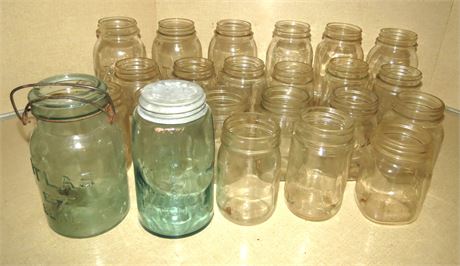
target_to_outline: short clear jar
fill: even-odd
[[[373,89],[379,98],[379,110],[377,116],[378,121],[380,121],[385,113],[391,109],[398,93],[409,91],[418,91],[422,86],[422,72],[416,68],[403,65],[391,64],[386,64],[381,67],[373,86]]]
[[[283,86],[273,86],[275,87],[270,87],[263,93],[260,111],[268,115],[277,123],[280,128],[280,151],[282,160],[281,161],[281,181],[285,181],[285,176],[288,163],[289,151],[295,123],[300,120],[303,110],[309,106],[311,99],[306,91],[295,87]]]
[[[158,22],[158,27],[157,34],[153,42],[152,49],[152,58],[159,66],[161,77],[163,79],[169,79],[173,78],[172,72],[175,61],[181,58],[190,57],[202,57],[202,46],[196,34],[194,23],[192,20],[181,18],[166,18],[168,19],[163,19]]]
[[[349,117],[353,119],[354,123],[354,146],[349,171],[348,180],[353,181],[357,180],[363,176],[368,176],[371,172],[373,167],[370,146],[370,139],[377,125],[378,98],[376,94],[362,87],[343,87],[335,89],[331,97],[330,106],[347,113]]]
[[[135,18],[116,16],[114,17],[107,17],[101,18],[98,22],[98,27],[96,32],[97,40],[93,49],[93,63],[96,76],[103,80],[112,66],[119,60],[132,57],[146,57],[146,52],[145,47],[140,37],[140,32]]]
[[[279,184],[281,161],[279,147],[279,128],[275,121],[263,114],[251,112],[234,114],[225,120],[222,132],[221,145],[218,155],[216,178],[216,194],[217,204],[224,217],[233,222],[242,225],[252,225],[264,222],[273,214],[276,206]]]
[[[269,79],[269,86],[278,86],[280,85],[294,87],[302,89],[306,91],[313,97],[313,70],[311,65],[305,63],[297,62],[286,61],[282,61],[275,64],[271,79]]]
[[[432,155],[430,134],[424,129],[417,126],[398,123],[390,123],[386,124],[380,124],[371,141],[374,168],[369,176],[364,176],[358,180],[355,187],[356,201],[361,213],[368,219],[376,223],[392,225],[408,224],[416,220],[422,208],[425,197],[428,190],[431,173],[431,165]]]
[[[369,65],[371,76],[371,81],[372,83],[379,72],[382,65],[387,64],[395,64],[411,66],[415,68],[418,67],[418,57],[416,52],[417,48],[417,34],[410,30],[394,28],[384,28],[380,30],[379,36],[376,39],[375,44],[367,54],[366,61]]]
[[[364,54],[361,46],[362,38],[362,29],[356,25],[337,22],[331,22],[326,25],[325,30],[322,37],[322,41],[318,44],[316,48],[313,66],[314,70],[315,94],[316,99],[322,98],[322,88],[326,74],[326,69],[329,62],[332,58],[339,57],[344,57],[360,59],[364,59]],[[318,100],[314,101],[318,103]]]
[[[262,60],[258,58],[250,56],[232,56],[225,59],[224,69],[219,73],[217,81],[218,86],[223,86],[229,88],[236,88],[243,89],[248,94],[250,105],[249,111],[254,111],[260,104],[262,94],[266,87],[265,66]]]
[[[286,203],[291,212],[303,219],[314,221],[326,220],[335,215],[340,209],[348,177],[348,173],[353,147],[353,121],[345,112],[336,109],[325,107],[310,107],[303,112],[301,120],[296,123],[290,149],[289,162],[286,175],[285,194]]]
[[[179,59],[174,62],[173,75],[176,78],[184,80],[192,81],[198,84],[207,92],[216,88],[216,75],[214,71],[214,66],[212,61],[208,59],[199,57],[189,57],[185,58]]]
[[[239,55],[243,55],[257,57],[257,47],[253,37],[253,32],[251,28],[251,23],[243,20],[233,19],[225,19],[217,22],[216,28],[213,36],[210,42],[208,50],[208,58],[213,61],[216,73],[220,72],[224,66],[224,62],[227,57]]]
[[[211,112],[205,102],[205,94],[201,87],[193,82],[178,80],[162,80],[147,85],[142,90],[138,105],[133,116],[132,135],[133,143],[133,159],[136,187],[136,195],[140,223],[148,231],[159,236],[173,238],[186,236],[200,231],[211,221],[213,214],[213,192],[214,138]]]
[[[323,87],[322,88],[321,97],[317,103],[317,105],[328,105],[329,98],[335,89],[343,86],[358,87],[367,88],[369,79],[368,66],[366,62],[362,60],[353,58],[339,57],[331,59],[327,67],[326,75],[324,81]]]
[[[272,75],[275,64],[282,61],[292,61],[305,63],[311,65],[313,58],[313,52],[311,42],[310,25],[304,22],[291,20],[283,20],[275,23],[275,28],[273,32],[273,36],[266,53],[267,76],[269,77]]]

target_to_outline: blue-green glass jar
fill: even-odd
[[[68,237],[82,238],[100,234],[116,226],[126,215],[129,209],[129,199],[126,166],[124,156],[122,133],[119,127],[114,121],[113,104],[107,92],[106,85],[95,77],[83,74],[67,74],[48,78],[36,84],[24,85],[13,90],[12,94],[21,89],[32,87],[28,95],[28,103],[22,116],[17,113],[25,124],[27,120],[27,114],[30,110],[38,121],[30,140],[31,163],[49,225],[55,232]],[[17,110],[12,97],[13,107]]]
[[[163,80],[148,85],[143,88],[138,105],[133,114],[132,136],[133,142],[133,161],[135,173],[137,200],[140,224],[153,234],[165,237],[183,237],[194,233],[204,228],[211,221],[213,214],[213,183],[214,143],[213,126],[211,113],[206,103],[204,90],[198,85],[189,81],[175,80]]]

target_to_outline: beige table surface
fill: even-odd
[[[226,220],[215,207],[215,216],[209,226],[199,233],[183,239],[163,239],[149,234],[138,224],[134,188],[134,181],[132,169],[129,174],[131,209],[127,217],[116,227],[107,233],[88,239],[72,239],[63,237],[55,233],[48,227],[30,165],[28,147],[18,132],[19,124],[15,119],[0,121],[1,137],[0,221],[1,229],[0,260],[2,264],[143,264],[156,264],[167,265],[190,264],[200,265],[209,264],[257,265],[264,264],[282,265],[293,264],[434,264],[460,264],[459,245],[459,126],[460,116],[447,111],[444,123],[446,134],[442,150],[435,169],[432,184],[420,216],[416,222],[405,226],[385,226],[374,224],[361,215],[354,201],[354,183],[348,183],[342,207],[338,214],[331,219],[323,222],[307,222],[291,214],[284,203],[283,186],[280,187],[278,206],[273,216],[263,224],[248,227],[238,226]]]

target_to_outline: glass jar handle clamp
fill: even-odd
[[[116,113],[114,104],[111,98],[108,93],[97,88],[92,86],[80,84],[70,83],[35,83],[31,84],[28,84],[17,87],[11,91],[10,96],[10,100],[16,115],[19,119],[25,126],[29,121],[28,114],[31,110],[33,104],[39,102],[50,99],[64,99],[81,102],[86,104],[90,104],[99,110],[106,113],[108,117],[111,124],[114,122]],[[108,104],[102,107],[92,102],[85,99],[73,96],[60,94],[50,95],[44,96],[28,102],[24,108],[23,114],[20,114],[15,102],[14,98],[14,94],[19,91],[28,88],[39,87],[41,86],[65,86],[76,87],[81,88],[100,93],[105,95],[108,100]]]

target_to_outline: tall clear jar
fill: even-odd
[[[348,180],[353,181],[357,180],[363,176],[366,176],[370,174],[372,169],[372,162],[370,146],[370,139],[377,125],[377,121],[378,99],[377,95],[373,92],[361,87],[343,87],[335,89],[331,97],[330,106],[346,113],[354,120],[354,147],[350,164]]]
[[[398,93],[409,91],[418,91],[422,86],[422,72],[416,68],[403,65],[391,64],[386,64],[381,67],[373,86],[373,89],[379,98],[379,110],[377,116],[378,121],[380,121],[385,113],[391,109]]]
[[[262,60],[258,58],[249,56],[232,56],[225,59],[224,67],[219,74],[217,79],[218,85],[230,88],[236,88],[243,89],[248,94],[250,105],[249,111],[254,111],[260,104],[262,94],[266,87],[265,66]]]
[[[163,19],[158,22],[158,30],[152,46],[152,58],[159,66],[162,79],[169,79],[173,78],[172,72],[175,61],[181,58],[188,57],[202,57],[202,46],[196,34],[194,23],[192,20],[181,18],[166,18],[168,19]]]
[[[408,224],[416,220],[421,210],[428,189],[431,176],[431,163],[432,157],[431,138],[428,132],[421,127],[393,122],[384,125],[380,124],[371,142],[373,163],[373,170],[369,176],[364,176],[357,181],[355,188],[357,204],[362,214],[368,219],[376,223],[392,225]]]
[[[253,32],[251,28],[251,23],[243,20],[233,19],[225,19],[217,22],[216,28],[214,32],[214,35],[210,42],[208,50],[208,58],[213,61],[216,73],[220,72],[224,66],[224,62],[227,57],[239,55],[243,55],[257,57],[257,47],[253,37]]]
[[[247,112],[235,114],[226,119],[223,126],[221,144],[218,155],[216,178],[216,196],[217,204],[224,217],[233,222],[242,225],[252,225],[264,222],[273,214],[276,206],[279,184],[280,172],[279,129],[278,125],[265,114]]]
[[[280,151],[282,160],[281,161],[281,181],[285,181],[285,176],[288,163],[289,151],[295,123],[300,120],[303,110],[309,106],[311,99],[306,91],[295,87],[285,86],[273,86],[275,87],[270,87],[262,94],[261,112],[268,115],[277,123],[280,128]]]
[[[211,90],[216,89],[216,76],[214,70],[214,66],[212,61],[208,59],[199,57],[189,57],[185,58],[179,59],[174,62],[173,73],[174,78],[196,82],[198,84],[207,92]]]
[[[107,93],[106,85],[94,76],[83,74],[66,74],[51,77],[43,80],[36,84],[20,86],[11,92],[12,104],[18,116],[25,125],[28,121],[27,112],[31,111],[37,122],[30,140],[30,154],[33,172],[41,195],[43,207],[50,227],[57,233],[67,237],[82,238],[101,234],[116,226],[128,214],[129,204],[127,173],[122,143],[122,134],[118,126],[114,123],[113,103]],[[32,86],[28,96],[28,103],[21,116],[17,110],[13,97],[15,92]]]
[[[309,24],[304,22],[291,20],[283,20],[275,23],[275,28],[273,32],[273,36],[266,53],[267,76],[269,77],[272,75],[275,64],[282,61],[292,61],[305,63],[311,65],[313,58],[313,52],[310,37],[311,37]]]
[[[133,115],[133,160],[136,184],[136,193],[140,224],[151,233],[165,237],[183,237],[202,230],[211,221],[213,214],[213,178],[214,156],[214,141],[212,116],[205,101],[205,94],[200,86],[192,82],[180,80],[163,80],[145,86],[142,90],[138,105]]]
[[[371,76],[371,82],[373,82],[380,70],[380,67],[385,64],[395,64],[411,66],[415,68],[418,67],[418,57],[416,52],[417,48],[417,34],[410,30],[394,28],[384,28],[380,30],[379,36],[376,39],[375,44],[367,54],[366,61],[369,65]]]
[[[326,107],[310,107],[303,112],[301,120],[296,123],[290,149],[289,162],[286,175],[285,194],[286,203],[291,212],[297,216],[307,220],[317,221],[329,219],[337,213],[341,206],[344,192],[348,177],[348,173],[353,147],[353,122],[344,111]]]
[[[316,105],[328,105],[329,98],[335,89],[341,87],[345,86],[354,87],[361,87],[365,90],[368,86],[369,79],[368,66],[365,61],[359,59],[342,57],[337,57],[332,59],[327,66],[326,74],[322,88],[321,96],[318,101]]]
[[[308,91],[309,95],[313,97],[313,70],[311,66],[305,63],[288,61],[283,61],[275,64],[273,72],[269,81],[269,86],[275,86],[282,85],[299,88]]]
[[[322,98],[322,88],[326,74],[326,69],[329,62],[332,58],[339,57],[345,57],[359,59],[364,59],[364,54],[361,46],[362,38],[362,29],[356,25],[337,22],[331,22],[326,25],[325,30],[322,37],[322,41],[318,44],[316,48],[314,62],[313,66],[314,70],[315,94],[315,102],[318,102],[318,99]]]
[[[114,17],[107,17],[101,18],[98,22],[98,27],[96,33],[97,39],[93,51],[93,61],[95,73],[98,78],[104,79],[111,67],[119,60],[132,57],[146,57],[146,51],[140,36],[140,32],[135,18],[116,16]]]

